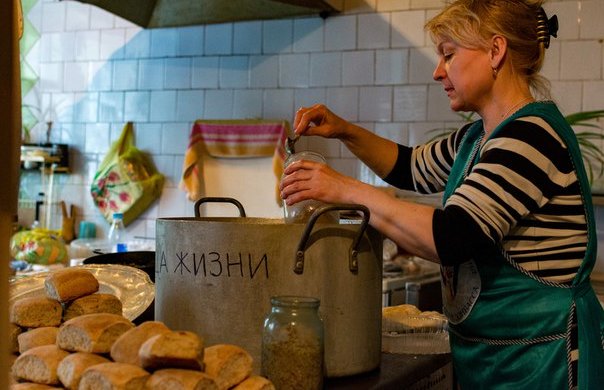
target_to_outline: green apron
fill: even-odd
[[[588,244],[585,258],[571,286],[562,285],[539,278],[523,270],[500,248],[492,253],[454,267],[442,267],[444,309],[450,321],[452,356],[457,377],[462,389],[558,389],[571,387],[570,344],[570,325],[575,311],[579,328],[578,334],[579,356],[578,381],[580,389],[604,388],[604,312],[589,282],[589,276],[596,259],[596,234],[590,190],[578,144],[573,131],[553,103],[539,102],[527,105],[498,126],[492,133],[495,134],[507,123],[521,116],[539,116],[553,127],[568,147],[580,182],[588,228]],[[462,183],[467,173],[477,161],[477,148],[483,135],[481,120],[472,125],[462,142],[446,186],[443,203],[447,200]]]

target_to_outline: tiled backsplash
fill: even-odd
[[[429,129],[458,124],[459,117],[449,110],[446,95],[432,77],[436,57],[431,43],[423,29],[424,22],[442,6],[441,0],[333,0],[344,12],[324,20],[318,17],[242,22],[178,28],[145,30],[95,7],[72,1],[40,0],[27,16],[42,36],[27,56],[28,62],[40,77],[37,87],[25,97],[25,101],[49,110],[55,123],[50,141],[68,143],[72,152],[72,173],[63,179],[59,197],[78,206],[78,218],[96,221],[101,232],[108,227],[94,208],[88,193],[90,183],[97,166],[126,121],[135,121],[138,147],[152,154],[155,163],[168,180],[161,199],[128,228],[139,236],[154,236],[154,219],[158,217],[192,215],[191,204],[178,186],[189,131],[195,118],[280,118],[291,120],[297,107],[323,101],[341,116],[400,142],[415,144],[428,138]],[[603,0],[573,1],[550,1],[544,6],[549,13],[557,13],[560,20],[559,36],[548,50],[544,73],[552,82],[553,95],[565,112],[604,108]],[[334,141],[307,139],[301,145],[324,154],[337,170],[375,184],[382,184],[340,144]],[[34,141],[45,140],[44,128],[33,132]],[[34,184],[28,182],[27,192],[38,192]]]

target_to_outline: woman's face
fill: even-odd
[[[490,61],[489,53],[483,50],[465,48],[450,40],[443,40],[437,44],[439,61],[433,74],[434,80],[441,82],[450,101],[450,108],[455,111],[480,111],[480,107],[489,99],[491,87],[493,83],[493,76]]]

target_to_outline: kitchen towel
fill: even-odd
[[[273,156],[272,168],[276,178],[276,201],[281,206],[281,200],[278,187],[283,170],[283,164],[285,157],[284,143],[289,131],[289,123],[284,120],[244,120],[197,120],[194,124],[190,134],[188,147],[185,153],[180,188],[187,192],[188,200],[197,201],[203,195],[203,159],[204,155],[216,158],[239,158],[268,157]]]

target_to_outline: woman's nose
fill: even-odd
[[[446,73],[445,73],[442,59],[439,59],[439,60],[434,71],[433,72],[433,78],[435,81],[439,81],[443,79],[444,78]]]

